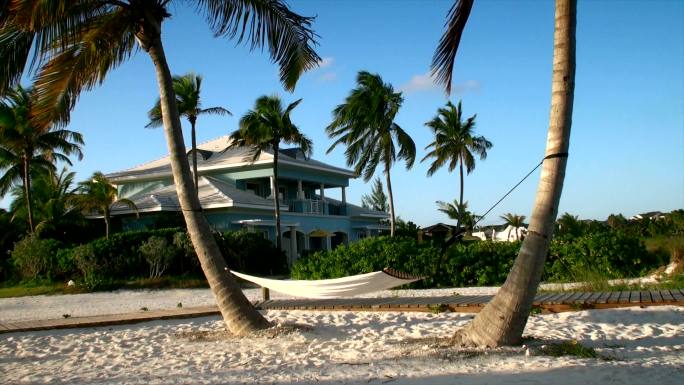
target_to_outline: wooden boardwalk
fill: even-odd
[[[446,311],[472,313],[480,311],[493,297],[492,295],[457,295],[453,296],[423,297],[346,298],[325,300],[303,299],[270,300],[254,303],[259,310],[311,310],[334,311],[406,311],[439,312]],[[602,309],[623,307],[672,305],[684,306],[684,289],[671,289],[673,290],[641,291],[592,292],[543,293],[536,296],[533,306],[542,313],[553,313],[586,309]],[[158,320],[200,317],[220,314],[216,306],[146,311],[141,311],[133,313],[32,321],[0,322],[0,334],[5,333],[106,326],[137,323]]]

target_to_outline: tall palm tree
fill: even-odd
[[[281,143],[298,145],[306,156],[311,156],[313,151],[313,145],[311,140],[299,131],[298,127],[291,121],[290,112],[303,100],[300,99],[290,104],[284,110],[280,98],[276,96],[261,96],[256,101],[253,109],[247,112],[240,120],[240,128],[232,133],[230,137],[231,141],[229,147],[250,147],[247,160],[252,162],[257,160],[263,151],[273,151],[273,176],[271,188],[271,194],[273,198],[276,227],[276,246],[280,250],[282,246],[279,194],[278,167],[279,152]]]
[[[363,71],[357,74],[357,87],[351,91],[344,104],[338,105],[333,112],[333,121],[326,129],[328,136],[337,139],[326,152],[330,153],[339,143],[347,146],[345,153],[348,166],[354,166],[356,174],[363,175],[364,181],[368,182],[374,174],[378,165],[382,162],[389,196],[389,202],[391,237],[395,234],[396,222],[390,171],[393,164],[399,159],[405,160],[407,169],[411,168],[415,160],[416,151],[415,144],[411,138],[394,120],[403,102],[402,92],[395,92],[391,84],[384,83],[379,75]]]
[[[572,115],[575,78],[575,52],[576,0],[556,0],[550,124],[547,137],[546,152],[527,236],[505,282],[495,297],[466,327],[455,334],[454,341],[462,345],[494,346],[516,344],[520,342],[541,277],[558,209],[567,161]],[[444,85],[449,93],[454,62],[461,36],[473,4],[473,0],[456,0],[447,17],[446,30],[433,57],[432,68],[438,82]]]
[[[222,107],[218,107],[202,108],[200,95],[203,76],[192,73],[187,74],[173,77],[173,87],[176,98],[176,103],[180,116],[186,117],[191,126],[191,142],[193,165],[193,172],[195,191],[198,187],[197,156],[196,139],[196,124],[197,118],[201,115],[232,115],[230,111]],[[161,101],[158,99],[153,108],[147,113],[150,121],[145,127],[158,127],[163,125],[161,105]]]
[[[118,198],[117,189],[101,172],[95,172],[90,180],[79,183],[79,193],[73,196],[71,200],[75,206],[82,210],[84,214],[88,214],[97,213],[103,216],[105,224],[105,235],[108,240],[110,234],[111,214],[111,208],[113,204],[118,203],[123,204],[134,210],[137,216],[137,207],[134,202],[128,199]]]
[[[482,161],[487,158],[487,150],[492,147],[492,143],[482,136],[474,136],[476,114],[462,122],[462,112],[461,101],[456,107],[449,101],[445,108],[439,108],[436,116],[426,124],[433,132],[435,140],[427,146],[426,150],[431,149],[420,162],[422,162],[430,158],[435,158],[427,172],[427,176],[432,176],[436,171],[448,163],[448,171],[453,171],[458,164],[460,175],[460,196],[459,203],[463,205],[464,185],[464,164],[468,175],[475,169],[475,159],[474,154],[479,156]],[[461,223],[463,218],[456,218],[458,227]]]
[[[0,179],[0,196],[4,196],[14,184],[20,183],[24,193],[24,198],[23,202],[26,206],[26,214],[29,230],[32,234],[35,229],[33,209],[31,180],[35,173],[42,171],[46,172],[55,170],[55,161],[61,161],[71,165],[69,155],[76,154],[80,160],[83,156],[80,147],[83,143],[82,135],[76,132],[59,128],[55,125],[38,126],[30,119],[36,108],[35,94],[32,89],[26,89],[19,85],[8,91],[0,103],[0,169],[3,173]]]
[[[519,228],[524,226],[525,224],[524,222],[527,216],[507,213],[499,217],[505,221],[505,225],[509,228],[509,232],[507,237],[510,239],[511,232],[511,228],[515,229],[515,239],[520,240]]]
[[[155,69],[160,95],[162,118],[176,190],[191,240],[228,329],[235,334],[245,334],[270,326],[265,318],[254,309],[228,271],[227,266],[213,237],[210,225],[202,213],[193,182],[182,134],[179,114],[175,101],[172,78],[162,42],[162,25],[171,15],[169,11],[174,5],[171,0],[84,0],[80,1],[38,0],[8,0],[0,8],[0,95],[18,82],[27,66],[38,70],[35,79],[39,108],[32,118],[36,123],[45,125],[57,119],[66,120],[81,92],[103,82],[109,72],[131,57],[137,50],[136,44],[149,56]],[[280,78],[286,89],[293,90],[300,75],[319,64],[320,58],[313,49],[316,37],[311,28],[313,18],[301,16],[291,11],[282,0],[234,0],[216,1],[196,0],[191,2],[197,13],[204,17],[216,36],[235,38],[250,45],[252,49],[266,46],[273,60],[280,68]],[[62,114],[54,114],[55,106],[68,106]]]

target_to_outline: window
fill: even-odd
[[[254,193],[255,195],[260,196],[261,196],[261,186],[257,183],[251,182],[247,182],[246,181],[245,186],[246,191],[250,191]]]

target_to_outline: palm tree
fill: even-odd
[[[222,107],[218,107],[202,108],[200,97],[202,80],[202,76],[193,73],[189,73],[182,76],[173,76],[173,87],[176,98],[176,103],[180,116],[186,117],[191,126],[191,134],[193,167],[194,185],[196,191],[198,187],[197,156],[196,139],[196,121],[199,116],[211,114],[216,115],[232,115],[228,110]],[[162,126],[163,122],[162,118],[161,101],[158,99],[153,108],[147,113],[150,121],[145,127],[157,127]]]
[[[585,231],[585,224],[580,220],[578,216],[574,216],[566,212],[557,219],[556,224],[555,234],[558,236],[565,237],[572,239],[581,236]]]
[[[134,202],[128,199],[119,199],[117,195],[117,188],[100,172],[95,172],[90,180],[79,183],[79,193],[73,196],[72,201],[75,206],[82,210],[84,214],[88,214],[97,213],[103,216],[105,224],[105,237],[109,239],[111,219],[111,208],[113,204],[118,203],[123,204],[135,211],[137,216],[138,209]]]
[[[509,232],[507,237],[510,239],[511,228],[515,228],[515,239],[520,240],[519,228],[525,225],[524,221],[527,217],[523,215],[518,215],[510,213],[507,213],[499,217],[505,221],[505,225],[509,228]]]
[[[279,152],[281,143],[294,144],[300,147],[305,156],[311,156],[313,151],[312,141],[299,131],[298,127],[291,121],[290,112],[303,100],[300,99],[290,104],[283,111],[282,102],[278,96],[262,96],[256,100],[254,108],[246,113],[240,120],[240,128],[232,133],[229,148],[238,147],[250,147],[247,160],[252,162],[257,160],[263,151],[273,151],[273,177],[271,187],[271,194],[274,200],[276,228],[276,246],[280,251],[282,244],[282,238],[280,216],[278,169]]]
[[[431,176],[448,162],[448,171],[453,171],[458,164],[460,175],[460,204],[463,204],[464,184],[464,164],[468,175],[475,169],[475,158],[473,154],[478,155],[482,161],[487,158],[487,150],[492,147],[492,143],[482,136],[474,136],[476,114],[462,122],[462,112],[461,101],[456,107],[449,101],[445,108],[439,108],[436,116],[426,124],[433,132],[435,140],[424,149],[433,149],[420,161],[422,162],[430,158],[434,159],[426,175]],[[456,218],[458,227],[462,221],[462,218]]]
[[[348,166],[354,166],[356,174],[363,175],[364,181],[368,182],[374,174],[378,165],[383,163],[389,198],[389,204],[391,236],[395,234],[396,222],[390,171],[393,164],[399,159],[405,159],[407,169],[411,168],[415,160],[416,150],[412,139],[394,120],[403,101],[401,92],[395,92],[391,84],[384,83],[379,75],[363,71],[357,74],[357,88],[353,89],[343,104],[337,106],[333,112],[333,122],[325,129],[330,138],[337,138],[327,151],[329,154],[338,144],[346,144],[345,156]],[[396,151],[395,140],[400,150]]]
[[[479,221],[481,217],[472,213],[472,212],[468,210],[468,205],[467,201],[462,203],[455,199],[452,203],[440,201],[436,201],[439,211],[446,214],[451,219],[459,221],[461,222],[467,231],[472,231],[477,221]]]
[[[567,161],[572,115],[575,78],[575,52],[576,0],[556,0],[550,123],[547,137],[546,154],[542,168],[540,181],[529,226],[529,230],[507,279],[493,300],[463,329],[457,332],[454,338],[455,343],[462,345],[493,346],[516,344],[520,342],[541,277],[558,209]],[[447,16],[446,30],[433,57],[432,68],[438,82],[444,85],[450,91],[454,62],[461,36],[473,4],[473,0],[457,0]]]
[[[380,178],[376,177],[373,182],[371,194],[362,196],[361,201],[362,207],[376,211],[387,212],[389,208],[388,200],[383,188],[382,182]]]
[[[172,171],[178,197],[192,242],[228,329],[235,334],[241,335],[270,326],[265,318],[253,308],[231,275],[215,241],[209,224],[203,214],[194,186],[183,139],[171,74],[164,50],[161,33],[163,22],[170,17],[171,0],[113,0],[105,1],[12,0],[4,2],[0,9],[0,83],[0,95],[20,80],[26,66],[37,69],[35,80],[39,107],[32,119],[39,125],[45,125],[57,119],[68,120],[70,108],[74,106],[81,92],[103,82],[109,72],[131,57],[137,50],[136,44],[150,57],[154,66],[159,87],[162,115]],[[206,1],[194,0],[195,11],[205,18],[215,35],[245,41],[252,49],[267,47],[271,57],[280,67],[280,78],[286,89],[293,90],[300,75],[319,64],[320,58],[313,49],[316,36],[310,27],[314,18],[301,16],[291,11],[282,0],[246,0]],[[62,114],[55,114],[55,106],[68,106]]]
[[[54,234],[71,224],[79,222],[82,218],[77,210],[73,210],[71,202],[77,190],[73,187],[76,172],[69,172],[65,166],[58,174],[53,170],[39,173],[34,177],[31,185],[35,225],[35,232],[40,236]],[[26,218],[27,212],[26,198],[22,186],[15,186],[12,190],[13,200],[10,206],[10,210],[13,214],[13,218]]]
[[[30,117],[35,112],[36,104],[35,95],[31,89],[26,89],[18,85],[13,89],[9,90],[0,103],[0,169],[3,173],[0,179],[0,196],[4,196],[14,184],[20,183],[24,194],[23,202],[26,206],[26,216],[30,233],[34,233],[35,228],[33,208],[31,180],[36,173],[41,171],[46,172],[55,170],[55,161],[61,161],[71,165],[69,155],[76,154],[80,160],[82,156],[81,147],[83,139],[80,133],[64,129],[60,129],[55,125],[40,127],[34,124]]]

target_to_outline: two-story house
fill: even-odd
[[[346,244],[365,237],[374,236],[387,227],[382,223],[389,217],[386,213],[369,210],[346,202],[346,191],[350,178],[357,177],[353,171],[336,167],[305,157],[299,149],[280,149],[278,170],[279,200],[281,211],[281,225],[284,249],[291,264],[295,261],[303,250],[330,250],[341,244]],[[199,145],[197,149],[199,183],[198,190],[200,202],[207,218],[216,231],[247,229],[261,233],[275,243],[274,201],[273,152],[264,151],[253,163],[248,157],[248,148],[228,149],[229,139],[225,136]],[[140,214],[138,218],[132,215],[133,211],[125,205],[115,204],[112,209],[112,216],[121,216],[124,229],[143,228],[154,221],[159,212],[179,212],[180,208],[171,172],[169,156],[123,171],[106,175],[118,189],[119,198],[127,198],[135,203]],[[335,189],[339,189],[340,200],[326,196]]]

